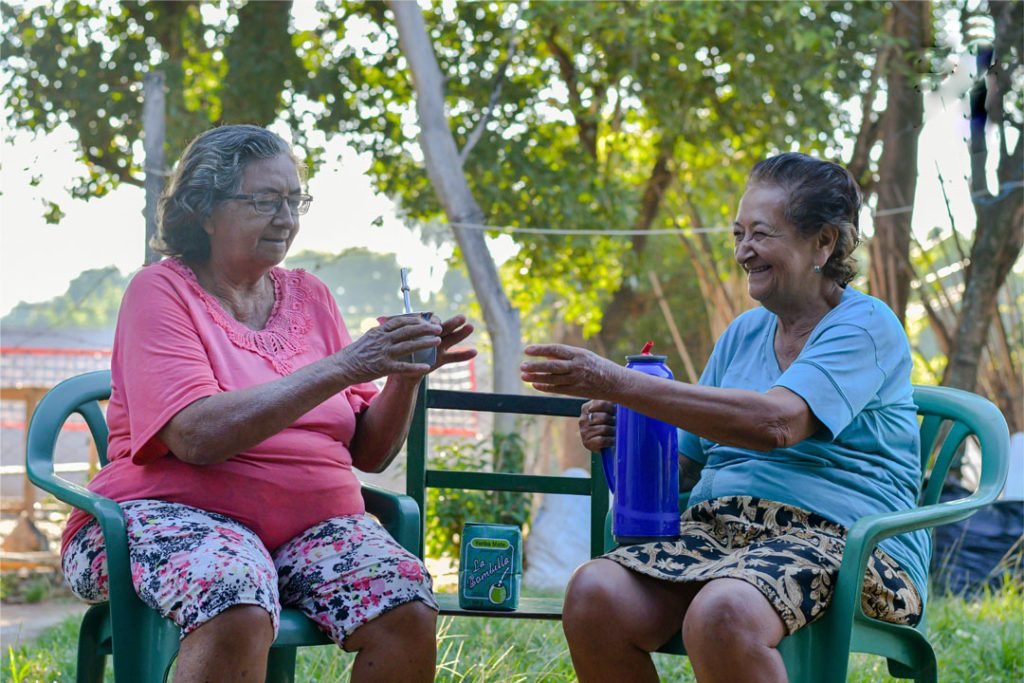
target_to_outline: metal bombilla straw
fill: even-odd
[[[404,306],[404,312],[408,314],[412,312],[410,297],[410,291],[407,280],[408,270],[407,268],[400,268],[401,284],[401,290],[403,294]]]

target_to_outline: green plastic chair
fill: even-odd
[[[860,599],[867,560],[880,540],[894,535],[960,521],[996,500],[1004,485],[1009,463],[1009,437],[1006,421],[994,404],[975,394],[947,387],[915,386],[914,397],[920,421],[922,471],[926,473],[916,510],[878,514],[860,519],[850,528],[832,603],[822,618],[782,641],[779,646],[791,683],[844,683],[847,677],[849,654],[853,652],[886,656],[890,675],[896,678],[912,678],[918,683],[936,683],[937,669],[935,653],[925,633],[925,614],[916,627],[895,625],[867,617],[861,609]],[[966,439],[972,436],[978,440],[981,452],[981,476],[978,490],[963,499],[939,502],[942,486]],[[686,654],[681,637],[678,633],[658,652]],[[609,534],[606,539],[608,549],[613,546]]]
[[[172,622],[162,618],[139,599],[131,583],[126,528],[119,504],[55,475],[53,463],[55,445],[62,426],[71,415],[77,413],[84,418],[95,441],[101,466],[106,464],[108,428],[99,402],[110,397],[110,371],[96,371],[68,379],[50,390],[39,403],[30,421],[27,436],[27,473],[32,482],[61,500],[98,518],[105,539],[108,563],[110,602],[91,607],[84,615],[79,635],[77,683],[100,683],[103,679],[107,655],[113,655],[114,678],[121,683],[154,683],[164,681],[178,649],[180,629]],[[282,609],[279,633],[269,654],[267,683],[288,683],[293,682],[297,647],[333,644],[314,623],[297,609]],[[404,547],[416,554],[421,536],[419,508],[412,498],[364,485],[362,491],[367,508]]]

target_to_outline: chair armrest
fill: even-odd
[[[420,510],[414,499],[408,496],[363,483],[361,488],[367,511],[376,516],[387,531],[405,548],[414,554],[419,555],[420,535]]]
[[[49,391],[39,403],[29,421],[26,436],[26,470],[29,481],[67,503],[99,517],[97,504],[106,499],[57,475],[54,469],[54,456],[58,437],[68,418],[77,413],[84,417],[94,439],[106,442],[106,426],[98,402],[110,397],[110,371],[96,371],[65,380]]]
[[[36,485],[52,494],[58,499],[86,512],[96,518],[102,530],[107,557],[108,573],[110,590],[112,594],[126,588],[132,590],[126,525],[121,508],[115,501],[97,494],[81,486],[57,476],[51,471],[48,476],[43,476],[37,471],[32,480]]]
[[[29,478],[35,485],[51,494],[56,498],[99,519],[104,502],[114,502],[109,499],[99,495],[78,484],[69,481],[57,475],[52,470],[48,472],[41,472],[37,470],[29,472]]]
[[[990,504],[995,496],[989,492],[981,490],[966,498],[923,506],[912,510],[872,515],[860,519],[848,529],[846,544],[833,599],[832,610],[848,611],[851,617],[860,611],[860,595],[867,563],[870,555],[881,540],[888,537],[921,529],[934,527],[962,520],[970,516],[979,509]]]

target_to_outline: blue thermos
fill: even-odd
[[[616,406],[615,447],[602,450],[605,475],[614,497],[612,508],[612,535],[619,545],[678,538],[680,522],[677,435],[675,427],[620,406]],[[649,342],[643,354],[627,356],[627,368],[658,377],[673,379],[673,374],[665,363],[666,356],[649,355]]]

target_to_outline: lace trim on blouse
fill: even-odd
[[[177,258],[163,260],[161,264],[182,276],[196,294],[204,303],[206,310],[217,325],[224,330],[231,342],[240,349],[252,352],[269,361],[278,374],[285,375],[293,371],[293,358],[306,350],[305,335],[310,326],[310,317],[306,310],[306,305],[310,298],[310,293],[303,281],[303,270],[271,269],[270,274],[274,287],[274,304],[270,315],[263,329],[255,330],[247,327],[226,312],[217,300],[202,287],[192,269]]]

